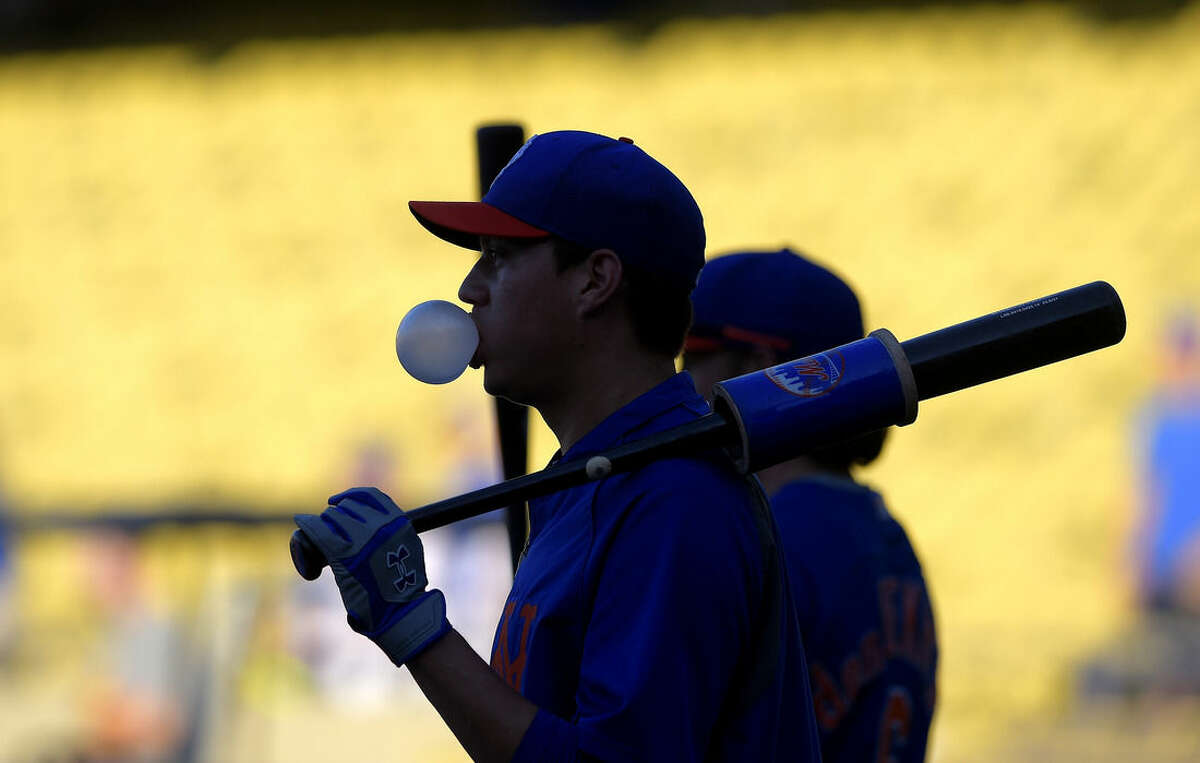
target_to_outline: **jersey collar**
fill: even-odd
[[[660,421],[664,414],[677,408],[683,408],[695,417],[702,416],[711,412],[706,402],[696,391],[690,374],[685,371],[678,373],[644,393],[610,415],[570,448],[561,460],[574,460],[592,455],[632,439],[647,436],[682,422],[675,417],[667,417]],[[552,462],[560,461],[560,454],[556,454]]]

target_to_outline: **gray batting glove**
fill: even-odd
[[[346,609],[350,627],[374,641],[396,665],[402,665],[450,631],[443,593],[436,589],[426,590],[427,581],[421,541],[405,513],[379,489],[359,486],[330,497],[329,506],[321,515],[300,514],[293,517],[297,526],[322,552],[330,563]]]

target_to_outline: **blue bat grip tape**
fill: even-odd
[[[715,409],[737,425],[742,443],[733,455],[743,473],[755,472],[820,448],[889,426],[909,424],[916,419],[918,397],[913,374],[898,340],[884,328],[865,338],[833,349],[721,382],[715,386]]]

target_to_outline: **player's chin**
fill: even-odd
[[[493,396],[504,396],[504,392],[506,388],[502,377],[495,363],[482,363],[483,373],[483,385],[485,392]]]
[[[501,397],[520,404],[529,405],[528,395],[524,394],[520,384],[515,383],[511,376],[505,373],[502,364],[489,361],[483,364],[483,385],[485,392],[495,397]]]

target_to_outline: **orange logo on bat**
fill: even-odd
[[[766,377],[782,389],[799,397],[816,397],[824,394],[836,387],[841,378],[844,362],[840,353],[835,352],[823,353],[776,366],[765,370]]]

